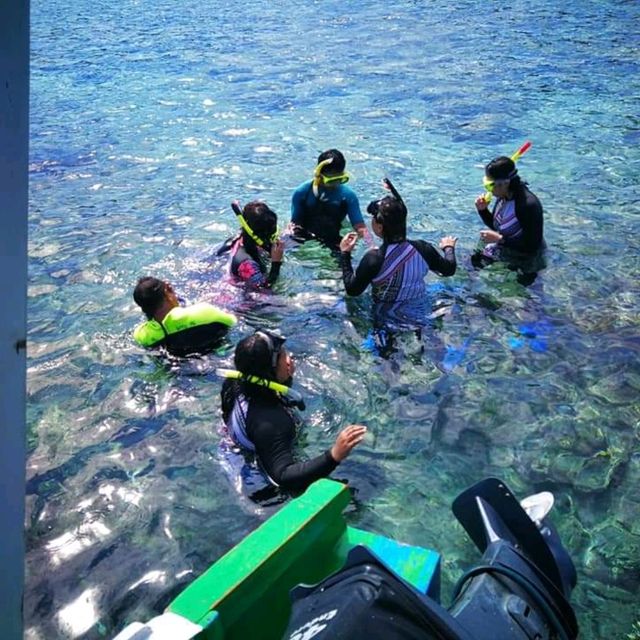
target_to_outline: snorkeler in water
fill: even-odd
[[[302,491],[315,480],[329,475],[364,438],[366,427],[359,425],[349,425],[339,433],[333,445],[315,458],[307,461],[296,461],[294,447],[300,419],[294,410],[294,406],[304,407],[301,398],[291,388],[295,367],[293,359],[284,346],[285,339],[265,330],[258,330],[252,335],[240,341],[236,346],[234,360],[237,371],[221,371],[227,378],[223,384],[221,394],[223,419],[234,442],[244,449],[255,453],[260,464],[271,482],[289,491]]]
[[[277,214],[270,209],[266,203],[258,201],[253,201],[246,204],[242,210],[237,202],[232,203],[232,207],[240,223],[242,229],[239,235],[226,242],[218,252],[218,256],[227,251],[231,251],[229,270],[231,275],[255,288],[269,288],[275,283],[279,276],[284,254],[284,243],[278,238],[277,219]]]
[[[528,188],[527,183],[521,180],[514,160],[505,156],[500,156],[488,163],[485,168],[484,184],[489,194],[479,195],[475,202],[477,212],[488,229],[480,231],[480,238],[485,244],[484,248],[471,256],[473,267],[482,268],[496,261],[502,261],[508,264],[511,269],[518,272],[518,281],[526,286],[535,280],[538,271],[545,267],[544,253],[546,247],[543,235],[543,208],[538,198]],[[490,212],[488,201],[491,195],[496,196],[496,203]]]
[[[338,149],[329,149],[318,156],[313,179],[302,183],[293,193],[291,205],[291,221],[295,235],[300,238],[318,240],[336,252],[340,241],[342,223],[347,216],[355,231],[362,237],[366,230],[356,193],[346,184],[350,179],[349,174],[345,172],[346,162],[343,154]]]
[[[154,277],[143,277],[138,282],[134,290],[133,297],[147,317],[147,321],[137,326],[133,335],[136,343],[149,348],[164,347],[173,355],[183,355],[206,352],[217,347],[228,331],[237,321],[235,316],[206,302],[181,307],[178,298],[171,284]]]
[[[455,246],[458,238],[447,235],[440,240],[439,247],[443,250],[444,256],[431,244],[422,240],[409,240],[406,236],[407,207],[389,180],[385,178],[383,185],[393,194],[370,203],[367,208],[372,217],[372,229],[374,234],[384,241],[380,248],[372,248],[367,251],[354,272],[351,259],[358,237],[354,232],[343,236],[340,246],[343,280],[346,292],[352,296],[360,295],[371,283],[374,302],[387,303],[403,302],[425,296],[426,290],[424,279],[430,270],[442,276],[452,276],[456,270]]]

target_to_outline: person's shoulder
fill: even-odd
[[[523,204],[528,208],[536,209],[542,212],[542,205],[540,200],[537,195],[530,190],[527,185],[523,185],[522,194],[521,196]]]
[[[347,184],[339,185],[338,190],[340,192],[341,196],[347,199],[354,200],[358,200],[357,194],[353,188]]]
[[[144,347],[150,347],[159,342],[164,338],[164,333],[158,323],[154,320],[148,320],[138,325],[134,330],[133,335],[134,340],[140,345]]]
[[[310,188],[312,184],[312,180],[308,180],[298,185],[293,192],[294,196],[298,194],[302,194]]]
[[[371,247],[362,255],[361,263],[367,264],[371,264],[375,263],[384,259],[384,250],[379,247]]]

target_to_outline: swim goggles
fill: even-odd
[[[489,193],[493,193],[495,185],[505,184],[510,183],[511,179],[517,175],[517,169],[514,169],[507,178],[501,179],[496,180],[488,178],[487,175],[483,176],[483,185]]]
[[[266,239],[260,238],[250,226],[244,217],[242,210],[237,202],[234,201],[231,205],[232,209],[237,217],[241,227],[247,234],[258,246],[263,247],[267,243],[273,243],[279,238],[279,230],[276,228],[275,232]]]

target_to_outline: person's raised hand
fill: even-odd
[[[367,429],[365,425],[349,425],[342,430],[338,435],[334,444],[331,449],[331,455],[334,460],[339,463],[347,457],[355,446],[359,444],[364,439]]]
[[[455,246],[457,242],[458,238],[454,236],[445,236],[440,240],[439,245],[440,248],[443,249],[450,247],[455,249]]]
[[[342,239],[340,243],[340,249],[342,252],[351,253],[354,248],[358,238],[358,234],[355,232],[348,232]]]
[[[485,194],[481,194],[476,198],[475,202],[475,206],[478,212],[479,211],[484,211],[488,209],[488,204],[489,204],[486,199]]]
[[[280,239],[279,239],[272,243],[271,248],[270,255],[272,262],[282,262],[285,248],[285,243]]]

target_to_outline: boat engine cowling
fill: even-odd
[[[503,481],[490,477],[474,485],[458,496],[453,504],[453,512],[482,554],[481,561],[462,576],[455,587],[451,606],[446,609],[402,579],[364,546],[352,550],[343,569],[313,587],[298,587],[292,591],[292,613],[284,639],[291,640],[349,639],[354,640],[398,639],[425,640],[434,638],[449,640],[574,640],[578,634],[576,618],[568,600],[576,582],[575,568],[548,516],[554,497],[547,492],[524,499],[520,504]]]

